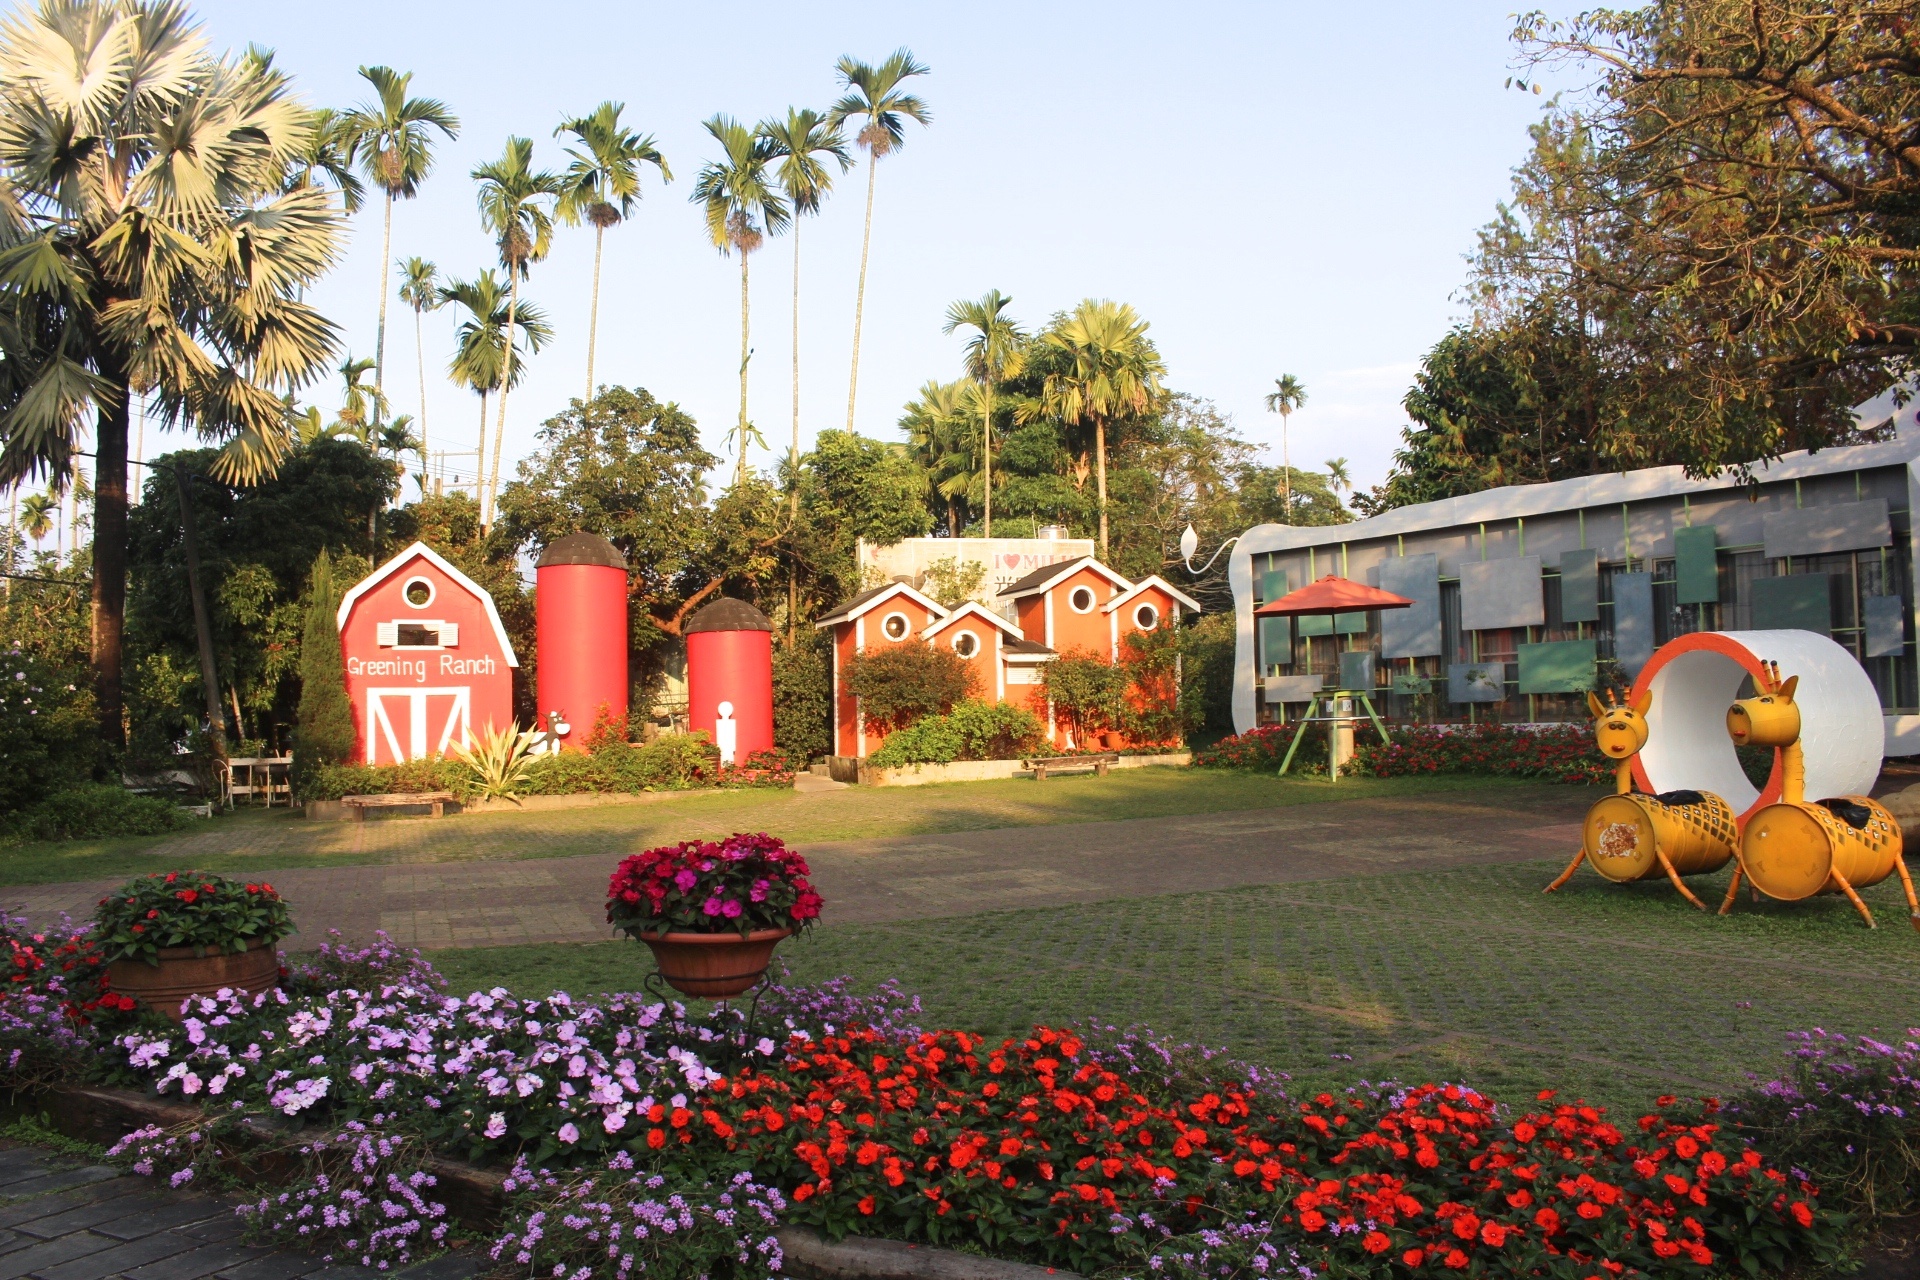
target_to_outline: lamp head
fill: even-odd
[[[1179,545],[1183,561],[1190,561],[1197,551],[1198,545],[1198,538],[1193,526],[1189,523],[1185,528],[1180,538]]]

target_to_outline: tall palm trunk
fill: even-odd
[[[854,429],[858,371],[864,300],[864,289],[867,276],[873,206],[878,155],[869,151],[869,187],[866,200],[862,251],[856,299],[856,312],[850,378],[847,429],[851,433]]]
[[[749,255],[743,248],[741,254],[741,329],[740,402],[737,444],[738,452],[737,483],[743,483],[746,477],[745,453],[748,441],[748,366],[750,357],[749,334]]]
[[[127,566],[128,382],[123,360],[109,347],[103,347],[97,359],[97,373],[119,394],[102,397],[96,423],[95,476],[95,543],[93,561],[91,608],[91,652],[98,724],[102,741],[112,751],[124,747],[122,672]]]
[[[605,227],[596,224],[595,256],[591,291],[586,395],[583,401],[583,407],[592,401],[595,391],[594,372],[597,330],[597,315],[604,233]]]
[[[798,509],[798,464],[800,425],[800,397],[799,382],[800,368],[799,345],[800,252],[799,239],[800,219],[796,216],[793,222],[794,254],[792,305],[792,437],[790,449],[790,521],[797,521]]]
[[[7,567],[6,572],[10,575],[16,561],[16,550],[18,543],[18,513],[19,487],[17,483],[11,489],[9,518],[5,560]],[[4,579],[0,579],[0,586],[4,591],[4,598],[10,601],[12,576],[8,576]]]
[[[985,392],[983,411],[984,506],[983,536],[991,539],[991,465],[992,445],[991,436],[993,401],[993,382],[989,379],[984,381]]]
[[[376,343],[375,390],[379,391],[383,388],[384,342],[387,315],[388,291],[387,264],[390,258],[391,244],[391,219],[394,201],[392,192],[388,190],[386,198],[380,278],[381,282]]]
[[[183,542],[206,712],[216,755],[224,759],[227,753],[224,729],[224,715],[220,706],[218,681],[211,636],[210,622],[199,564],[193,502],[189,474],[184,464],[177,463],[173,467],[179,502]]]
[[[483,505],[483,532],[490,530],[496,500],[508,399],[513,370],[514,345],[513,335],[517,321],[518,264],[510,264],[510,298],[506,329],[503,368],[493,446],[491,474],[486,486],[486,499]]]
[[[425,392],[422,312],[416,308],[416,348],[420,406],[420,453],[422,465],[420,484],[422,498],[427,495],[428,475],[430,471],[430,454],[428,445],[427,400]]]
[[[1097,500],[1099,515],[1099,542],[1103,562],[1108,555],[1108,523],[1106,477],[1105,423],[1103,419],[1096,418],[1096,458]]]
[[[1290,459],[1289,415],[1283,412],[1283,498],[1283,524],[1291,524]]]
[[[484,502],[485,492],[485,473],[487,422],[487,413],[489,393],[483,389],[480,393],[480,417],[476,457],[475,498],[477,505]]]

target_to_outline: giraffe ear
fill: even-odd
[[[1651,686],[1633,699],[1631,703],[1632,710],[1643,717],[1647,714],[1651,706],[1652,700]]]
[[[1779,686],[1778,695],[1785,700],[1791,701],[1797,687],[1798,675],[1787,679],[1784,683]]]
[[[1591,713],[1596,719],[1605,717],[1606,709],[1595,692],[1589,690],[1587,700]]]

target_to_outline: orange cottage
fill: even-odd
[[[1071,735],[1055,719],[1044,695],[1044,664],[1061,655],[1096,656],[1119,662],[1127,636],[1179,625],[1181,611],[1199,613],[1199,604],[1155,575],[1132,583],[1090,556],[1046,567],[1010,585],[999,598],[1016,622],[974,601],[949,610],[904,583],[893,583],[864,592],[815,622],[817,627],[833,631],[834,713],[833,754],[862,760],[881,744],[885,730],[866,723],[857,698],[845,691],[840,674],[854,656],[888,644],[918,643],[948,646],[968,662],[975,673],[978,696],[987,701],[1025,705],[1045,722],[1055,750],[1072,749]]]

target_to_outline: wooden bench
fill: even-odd
[[[1045,781],[1050,771],[1055,772],[1076,771],[1090,769],[1098,776],[1104,777],[1111,766],[1118,762],[1118,754],[1090,754],[1027,759],[1021,760],[1022,768],[1031,770],[1036,781]]]
[[[431,804],[431,816],[438,818],[444,816],[444,805],[455,798],[449,790],[417,793],[395,793],[343,796],[340,802],[353,810],[357,821],[365,822],[367,809],[427,804]]]

